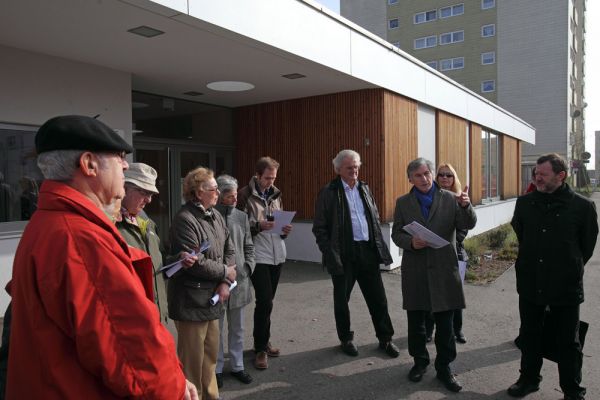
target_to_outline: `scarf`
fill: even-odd
[[[427,220],[428,218],[430,209],[433,202],[433,198],[437,185],[434,181],[432,187],[427,193],[422,193],[417,189],[413,187],[413,190],[416,196],[420,206],[423,217]]]

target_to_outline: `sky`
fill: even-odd
[[[585,129],[586,143],[585,150],[591,153],[592,157],[588,165],[588,169],[595,169],[595,130],[600,131],[600,47],[600,24],[596,24],[600,19],[600,0],[587,0],[586,23],[585,85],[585,100],[587,107],[584,112],[585,118]],[[316,1],[335,12],[339,13],[339,0],[318,0]]]

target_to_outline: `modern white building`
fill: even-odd
[[[360,27],[308,0],[293,0],[228,2],[124,0],[5,0],[0,15],[0,166],[8,196],[2,197],[0,231],[0,286],[10,280],[13,255],[29,217],[27,208],[41,179],[35,164],[33,140],[37,128],[51,116],[70,114],[97,115],[134,145],[133,160],[149,163],[158,170],[160,195],[147,209],[166,240],[170,220],[181,204],[181,177],[198,164],[235,175],[242,185],[250,179],[256,159],[267,154],[282,162],[276,185],[282,189],[285,209],[297,211],[294,232],[288,240],[289,259],[321,260],[310,229],[315,197],[319,189],[334,176],[330,161],[341,148],[355,148],[362,156],[361,178],[369,182],[377,201],[388,242],[395,199],[410,188],[404,169],[409,161],[419,156],[455,164],[462,180],[469,183],[480,220],[474,234],[509,220],[519,190],[521,143],[535,141],[535,130],[531,125]],[[9,298],[1,294],[0,306],[3,310]],[[401,255],[395,248],[396,266]]]

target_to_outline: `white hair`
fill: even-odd
[[[340,151],[332,161],[334,168],[335,172],[338,173],[345,158],[349,158],[357,162],[360,167],[361,163],[360,154],[353,150],[345,149]]]
[[[37,160],[37,164],[45,179],[60,181],[64,182],[69,181],[73,178],[75,173],[79,166],[79,160],[81,156],[85,151],[83,150],[54,150],[39,154]],[[98,159],[100,169],[106,169],[108,165],[105,155],[101,153],[94,153]]]
[[[238,188],[238,184],[237,180],[233,177],[229,175],[224,174],[219,176],[216,180],[219,190],[221,194],[225,194],[231,192],[236,192]]]

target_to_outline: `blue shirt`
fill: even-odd
[[[341,180],[349,207],[350,212],[353,236],[353,241],[369,241],[369,235],[368,226],[363,203],[358,188],[358,181],[352,189],[345,181]]]

